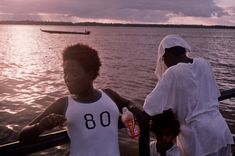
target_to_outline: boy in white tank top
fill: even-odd
[[[59,99],[51,105],[41,114],[37,117],[28,125],[23,128],[20,133],[19,138],[20,142],[28,142],[36,140],[40,134],[57,126],[61,125],[66,121],[68,129],[68,133],[70,140],[70,156],[120,156],[118,140],[118,128],[122,126],[122,125],[119,119],[119,114],[123,107],[128,107],[136,116],[139,121],[141,112],[141,111],[127,100],[121,97],[116,93],[109,89],[103,90],[98,90],[93,87],[93,82],[99,74],[101,63],[97,53],[97,51],[86,45],[81,44],[78,44],[67,47],[63,52],[63,58],[64,80],[71,95]]]

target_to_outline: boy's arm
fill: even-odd
[[[41,114],[34,119],[26,126],[20,131],[19,136],[19,141],[22,142],[32,142],[36,140],[40,134],[47,130],[54,128],[54,127],[59,125],[65,121],[64,114],[67,107],[67,98],[61,98],[51,105]]]
[[[104,89],[103,91],[115,102],[120,112],[122,112],[122,108],[125,107],[127,107],[134,115],[138,123],[141,121],[142,112],[141,107],[122,97],[117,93],[110,89]]]
[[[122,97],[115,92],[110,89],[104,89],[105,93],[109,95],[112,100],[116,103],[119,109],[120,113],[123,107],[127,107],[133,113],[137,120],[139,124],[140,129],[139,146],[139,155],[142,156],[149,156],[150,154],[149,143],[149,139],[150,135],[149,134],[150,130],[149,123],[151,118],[148,114],[143,111],[142,110],[139,106],[134,104],[128,100]]]

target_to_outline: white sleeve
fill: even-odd
[[[215,98],[219,98],[217,97],[221,96],[220,91],[215,78],[213,70],[210,64],[208,63],[210,62],[207,62],[209,67],[209,69],[211,73],[211,77],[212,81],[211,80],[212,84],[213,87],[212,88],[215,92],[215,96],[218,96]]]
[[[209,84],[210,88],[211,96],[216,99],[220,96],[221,96],[219,88],[216,81],[212,67],[208,61],[202,58],[201,58],[205,65],[204,69],[207,70],[208,82],[210,82],[210,86]]]
[[[173,71],[171,70],[167,70],[163,75],[159,82],[158,82],[156,86],[150,94],[146,96],[145,102],[143,108],[145,112],[151,116],[162,113],[163,111],[170,108],[170,104],[168,103],[172,89],[174,81]]]
[[[174,144],[171,149],[170,149],[166,151],[166,156],[182,156],[183,155],[180,149],[178,148],[180,147],[178,147]]]
[[[156,147],[157,141],[151,141],[150,144],[150,156],[160,156],[160,155],[157,151]]]

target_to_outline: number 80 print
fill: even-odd
[[[93,118],[95,117],[91,114],[86,114],[84,115],[85,123],[86,127],[89,129],[94,129],[96,127],[96,123],[97,122],[94,122],[98,120]],[[100,119],[100,124],[104,127],[106,127],[110,125],[111,123],[110,117],[110,113],[107,111],[105,111],[100,114],[100,118],[99,121]]]

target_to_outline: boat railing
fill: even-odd
[[[22,143],[18,141],[2,145],[0,145],[0,155],[3,156],[24,155],[36,152],[47,149],[53,147],[65,144],[69,142],[69,140],[66,129],[61,131],[55,132],[53,133],[42,135],[34,142],[28,143]],[[224,91],[221,91],[221,96],[218,98],[220,102],[221,101],[227,99],[234,98],[235,96],[235,88],[227,90]],[[235,141],[235,136],[234,139]]]

